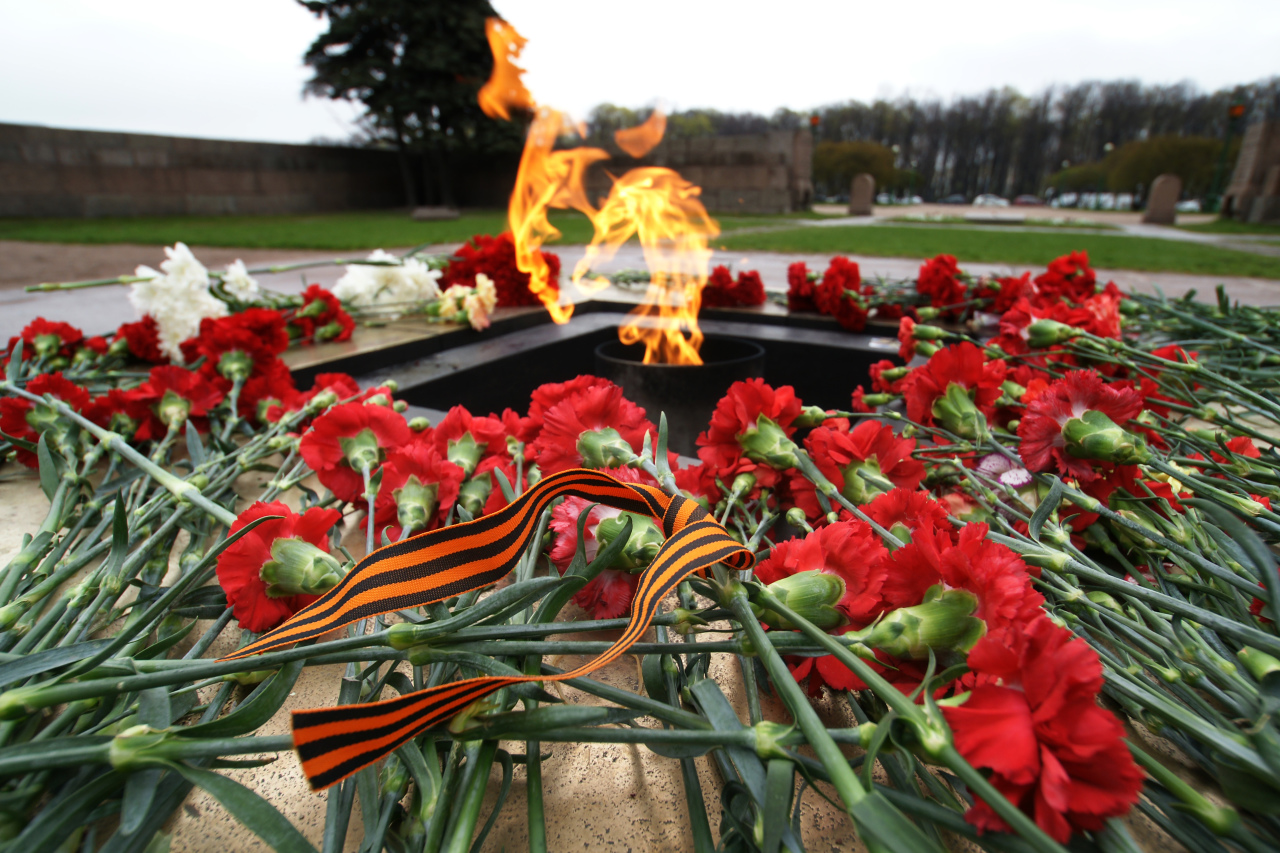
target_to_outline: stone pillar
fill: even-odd
[[[1176,221],[1176,207],[1181,191],[1181,180],[1176,174],[1162,174],[1153,181],[1148,197],[1148,205],[1141,221],[1146,224],[1174,225]]]
[[[853,178],[851,185],[848,214],[852,216],[868,216],[873,214],[872,206],[875,193],[875,180],[873,176],[867,173],[860,173]]]

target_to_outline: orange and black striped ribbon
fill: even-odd
[[[667,540],[639,580],[627,629],[608,651],[579,668],[557,675],[471,678],[379,702],[293,712],[293,739],[312,787],[321,790],[376,761],[425,730],[453,717],[473,702],[505,686],[522,682],[567,680],[585,675],[623,655],[647,630],[661,600],[685,578],[722,561],[734,569],[750,569],[754,556],[694,501],[647,485],[623,483],[597,470],[573,469],[546,477],[502,510],[473,521],[423,533],[371,552],[333,589],[278,627],[223,660],[238,659],[322,635],[360,619],[443,600],[493,583],[515,568],[546,507],[559,496],[577,496],[629,512],[653,516],[661,525]]]

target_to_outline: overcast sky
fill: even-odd
[[[528,86],[538,101],[583,116],[593,105],[606,101],[635,107],[661,102],[671,109],[700,107],[768,113],[781,106],[802,110],[832,102],[903,94],[951,96],[1007,85],[1029,93],[1054,83],[1134,77],[1150,84],[1190,80],[1205,90],[1280,74],[1280,0],[876,0],[789,0],[785,2],[658,0],[627,4],[594,0],[492,0],[497,10],[530,40],[524,55]],[[324,24],[290,0],[0,0],[0,122],[287,142],[348,136],[356,106],[300,96],[308,72],[299,58]]]

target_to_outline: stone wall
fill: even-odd
[[[1280,222],[1280,120],[1271,119],[1251,123],[1246,130],[1229,186],[1224,194],[1222,211],[1226,215],[1247,222]]]
[[[594,200],[607,194],[611,183],[604,171],[618,174],[636,166],[659,166],[671,168],[702,189],[701,199],[708,210],[714,212],[783,213],[807,209],[812,200],[812,136],[809,130],[777,131],[762,134],[699,137],[684,139],[666,139],[644,158],[632,159],[611,144],[605,146],[615,156],[602,168],[593,168],[588,179],[589,197]]]
[[[347,209],[396,207],[405,203],[396,156],[393,152],[352,148],[228,141],[0,124],[0,216],[41,216],[78,217],[246,214],[275,214]]]

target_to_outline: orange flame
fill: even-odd
[[[526,42],[509,24],[492,17],[485,24],[494,59],[494,72],[479,94],[479,104],[487,115],[508,119],[513,108],[535,111],[508,210],[518,269],[530,275],[529,289],[541,299],[555,323],[566,323],[573,314],[573,304],[560,304],[560,294],[549,280],[549,270],[539,251],[544,242],[561,236],[546,216],[549,208],[577,209],[591,220],[596,231],[585,255],[575,268],[572,282],[585,293],[607,285],[605,278],[585,279],[594,261],[611,258],[622,244],[637,235],[652,277],[646,297],[618,332],[623,343],[645,343],[645,363],[702,364],[698,351],[703,337],[696,322],[711,253],[707,242],[720,232],[699,199],[701,190],[669,169],[655,167],[635,168],[617,179],[599,211],[586,198],[585,173],[590,164],[610,158],[601,148],[552,149],[567,123],[561,112],[538,106],[522,82],[523,69],[514,64]],[[615,133],[617,144],[632,157],[641,157],[659,143],[665,131],[666,117],[657,109],[644,124]]]
[[[638,159],[646,155],[661,141],[666,129],[666,118],[664,113],[656,108],[646,121],[637,127],[617,130],[614,134],[615,141],[621,149],[632,157]]]

